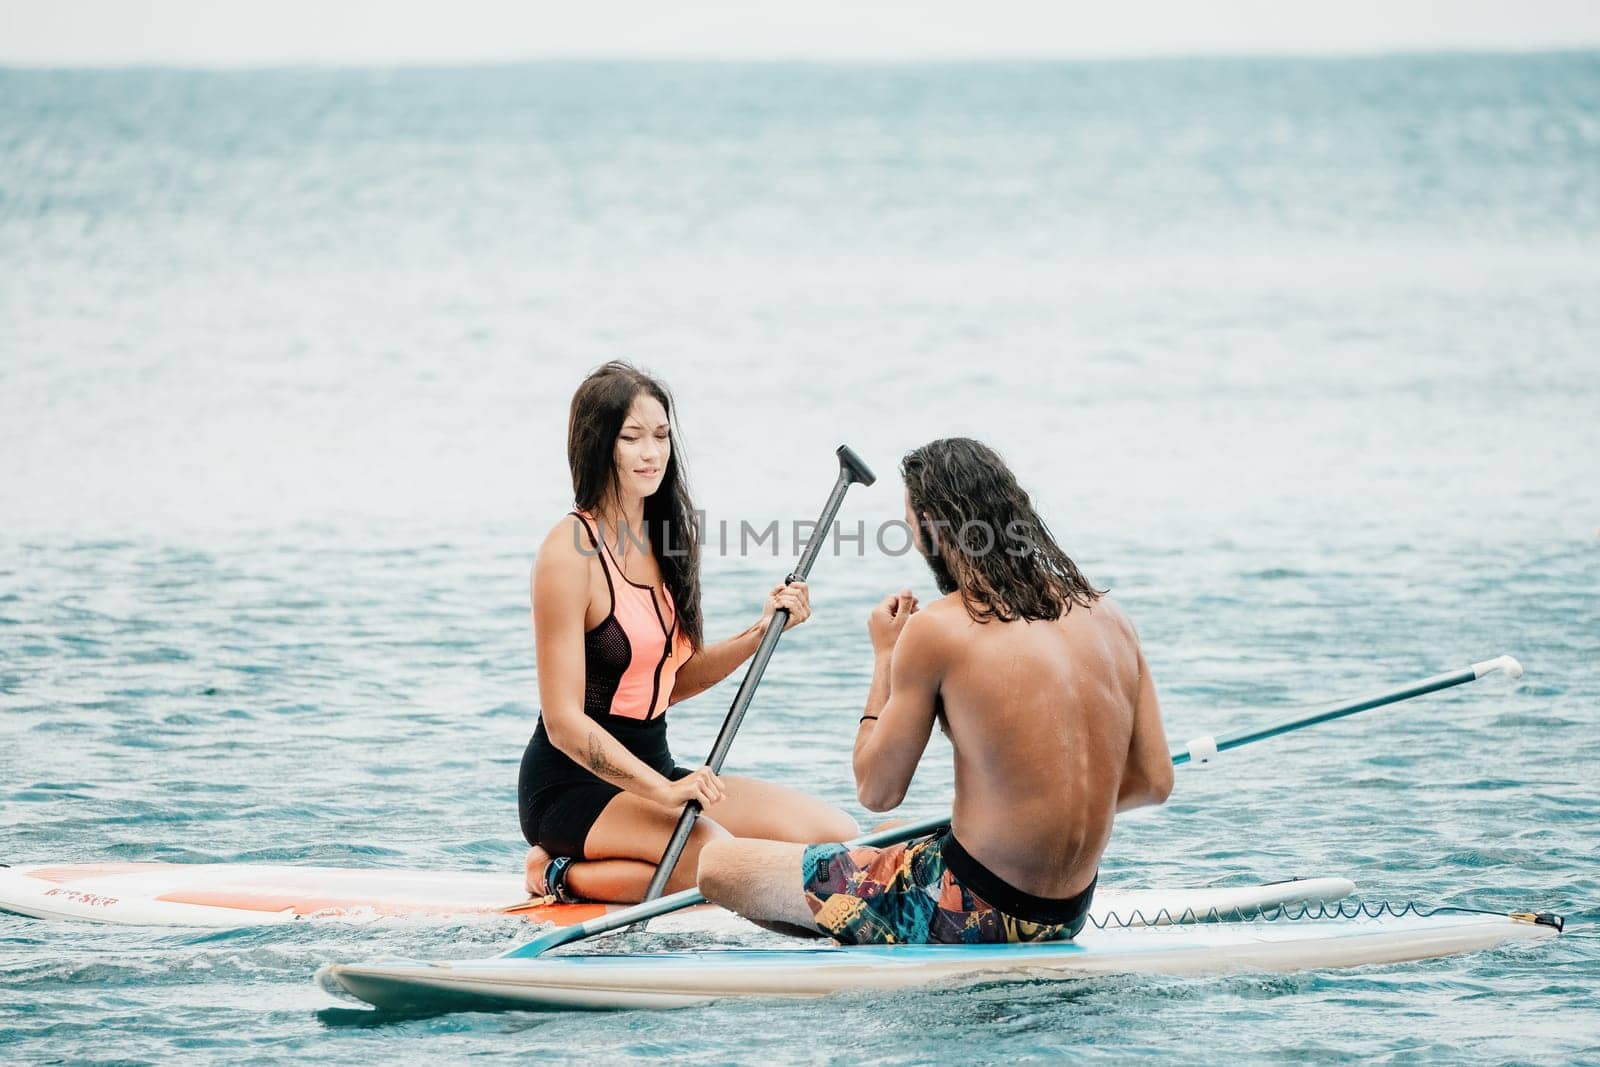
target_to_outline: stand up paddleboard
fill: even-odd
[[[356,922],[403,916],[521,916],[534,922],[568,926],[620,910],[621,906],[598,904],[542,904],[528,899],[519,873],[447,872],[233,864],[102,863],[0,867],[0,910],[43,919],[134,925],[234,928],[316,919]],[[1192,889],[1098,890],[1094,913],[1111,913],[1153,924],[1292,903],[1340,900],[1354,891],[1354,884],[1344,878],[1312,878],[1249,886]],[[744,922],[717,908],[704,906],[663,918],[661,929],[741,927]]]
[[[1510,942],[1553,937],[1561,928],[1557,916],[1512,916],[1442,910],[1429,914],[1384,908],[1376,916],[1359,907],[1353,916],[1297,920],[1287,915],[1272,920],[1160,926],[1088,928],[1074,941],[1027,945],[816,947],[485,959],[450,963],[392,962],[325,965],[316,976],[324,988],[395,1012],[424,1013],[459,1010],[676,1009],[728,997],[816,997],[843,992],[881,992],[921,986],[1073,980],[1108,974],[1194,975],[1244,971],[1292,971],[1402,962],[1477,951]]]
[[[240,864],[177,864],[129,862],[0,867],[0,910],[43,919],[126,925],[237,928],[319,919],[360,922],[399,917],[519,916],[538,923],[572,924],[617,911],[621,905],[545,903],[528,898],[519,873],[457,872]],[[695,917],[721,910],[703,907],[687,911],[685,928],[704,928],[706,923]]]

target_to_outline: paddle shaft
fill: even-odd
[[[1498,669],[1515,678],[1523,673],[1519,663],[1507,655],[1464,670],[1440,675],[1316,713],[1294,717],[1278,724],[1253,730],[1236,731],[1215,740],[1217,750],[1230,749],[1345,716],[1469,682]],[[507,958],[536,957],[554,948],[629,926],[706,901],[697,888],[685,890],[574,925],[552,929],[503,954]],[[949,816],[939,816],[871,833],[846,843],[848,847],[879,847],[942,831],[949,825]],[[1191,753],[1186,747],[1172,752],[1174,766],[1191,762]]]
[[[713,772],[720,771],[767,666],[790,618],[788,608],[778,608],[771,619],[740,685],[706,762]],[[858,481],[870,486],[876,478],[849,446],[840,445],[837,451],[840,467],[838,475],[818,521],[795,569],[785,579],[785,584],[806,580],[825,540],[850,485]],[[691,800],[685,807],[646,891],[645,902],[653,901],[660,897],[684,849],[701,810],[700,802]]]
[[[1236,730],[1217,737],[1201,737],[1172,749],[1173,765],[1209,762],[1216,754],[1314,725],[1470,682],[1494,670],[1505,670],[1512,678],[1522,674],[1521,665],[1508,655],[1458,671],[1444,673],[1369,697],[1344,703],[1331,708],[1299,716],[1260,728]]]

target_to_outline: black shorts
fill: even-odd
[[[524,753],[519,774],[518,803],[521,829],[528,844],[540,846],[553,856],[570,856],[581,859],[587,858],[584,847],[589,831],[607,805],[624,790],[585,771],[561,773],[567,768],[577,769],[550,744],[541,724]],[[687,777],[693,770],[672,764],[669,753],[663,760],[658,753],[649,753],[658,758],[645,760],[673,782]]]

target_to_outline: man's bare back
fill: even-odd
[[[1061,898],[1081,892],[1092,880],[1109,839],[1128,761],[1144,671],[1136,634],[1123,612],[1107,597],[1088,607],[1077,606],[1056,620],[977,623],[968,615],[959,594],[950,594],[921,611],[927,636],[942,648],[945,668],[939,687],[943,726],[954,747],[955,783],[952,824],[954,834],[977,860],[1018,889],[1044,897]],[[1153,687],[1148,687],[1147,718],[1157,722]]]

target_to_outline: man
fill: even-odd
[[[1073,937],[1084,925],[1115,812],[1164,801],[1172,788],[1172,768],[1153,685],[1132,624],[1116,605],[1088,582],[1054,540],[1002,459],[979,441],[959,438],[936,441],[908,454],[903,462],[908,523],[944,597],[921,610],[908,590],[884,598],[868,619],[876,666],[853,752],[860,803],[877,812],[900,804],[938,719],[954,748],[955,796],[949,831],[882,849],[735,839],[709,843],[701,855],[697,881],[707,898],[774,929],[859,943],[1032,941]]]

